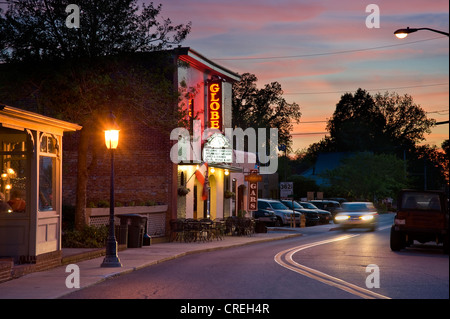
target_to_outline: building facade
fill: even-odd
[[[231,173],[242,173],[243,169],[230,162],[206,162],[201,153],[209,136],[204,135],[206,129],[214,129],[223,133],[226,128],[231,128],[232,101],[232,84],[240,79],[239,75],[213,62],[190,48],[182,47],[168,51],[167,63],[175,67],[169,76],[180,96],[179,106],[186,111],[185,125],[168,132],[137,122],[123,113],[120,118],[120,142],[115,154],[115,212],[117,216],[128,213],[137,213],[147,218],[147,233],[153,237],[168,237],[170,230],[170,220],[178,218],[222,218],[232,215],[235,211],[235,199],[232,195],[232,180]],[[88,161],[91,165],[87,184],[86,223],[92,225],[108,224],[107,201],[109,197],[109,180],[110,176],[109,155],[105,147],[98,154],[88,153]],[[77,146],[79,142],[79,133],[65,135],[64,161],[63,200],[66,205],[74,205],[77,179]],[[190,157],[180,161],[178,154],[184,151],[179,139],[180,135],[174,134],[177,129],[184,132],[181,136],[187,138]],[[98,142],[92,139],[91,143],[102,145],[101,128],[99,128]],[[148,59],[152,60],[152,54],[148,53]],[[117,217],[116,222],[121,222]]]
[[[237,172],[242,173],[242,169],[235,165],[235,156],[229,144],[229,160],[222,161],[218,159],[210,161],[202,155],[206,144],[215,142],[206,140],[215,132],[224,135],[225,129],[232,127],[232,87],[233,83],[240,80],[240,76],[233,72],[213,62],[190,48],[183,48],[179,59],[182,63],[178,69],[178,87],[186,86],[191,89],[191,93],[186,95],[183,102],[188,109],[189,134],[184,135],[187,141],[174,146],[174,151],[179,150],[181,155],[177,169],[177,188],[181,190],[177,198],[177,213],[176,218],[192,218],[196,219],[207,218],[213,219],[231,216],[235,210],[232,182],[233,178],[230,173]],[[186,194],[182,194],[183,189],[187,189]],[[210,135],[206,132],[211,129]]]
[[[63,133],[76,131],[82,128],[78,125],[55,119],[31,112],[0,104],[0,168],[1,172],[0,191],[0,257],[11,257],[15,263],[32,263],[37,265],[37,270],[43,269],[51,265],[60,265],[61,257],[62,192],[62,145]]]

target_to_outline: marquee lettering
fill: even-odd
[[[209,127],[213,129],[217,129],[222,131],[222,90],[221,82],[210,82],[208,85],[208,109]]]

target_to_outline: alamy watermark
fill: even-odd
[[[374,264],[369,264],[366,268],[366,273],[370,273],[367,277],[365,283],[367,288],[371,289],[374,288],[380,288],[380,271],[378,265]]]
[[[70,274],[66,277],[65,284],[68,289],[79,288],[80,288],[80,270],[78,265],[74,264],[70,264],[66,266],[66,268],[65,272]]]
[[[374,4],[370,4],[366,6],[366,13],[370,13],[366,18],[365,23],[367,28],[371,29],[372,28],[380,28],[380,10],[378,5]]]
[[[66,19],[66,27],[69,28],[80,28],[80,9],[78,5],[74,4],[70,4],[66,6],[65,12],[69,14]]]
[[[240,128],[225,128],[225,136],[230,142],[232,148],[239,152],[235,152],[235,163],[241,163],[260,164],[260,174],[272,174],[276,172],[278,167],[278,157],[277,153],[278,145],[278,128],[258,128],[257,132],[252,128],[248,128],[244,130]],[[196,163],[207,162],[201,151],[202,142],[207,140],[213,133],[221,133],[216,129],[206,129],[201,134],[201,121],[195,120],[193,124],[193,134],[191,139],[189,130],[185,128],[175,128],[170,135],[170,139],[177,141],[172,147],[170,154],[171,160],[175,164],[184,163]],[[245,155],[249,153],[257,154],[258,158]],[[244,152],[245,146],[245,139],[247,139],[247,153]]]

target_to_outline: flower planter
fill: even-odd
[[[139,206],[117,207],[114,208],[114,212],[115,216],[125,214],[142,214],[155,213],[166,212],[168,208],[168,205],[157,205],[153,206]],[[105,208],[86,208],[86,218],[89,220],[90,217],[109,216],[110,212],[110,208],[109,207]]]

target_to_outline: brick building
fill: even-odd
[[[170,139],[170,131],[163,131],[153,127],[139,123],[126,114],[119,116],[120,139],[115,158],[115,187],[116,215],[127,213],[137,213],[148,218],[147,231],[152,237],[161,237],[169,235],[170,220],[178,217],[195,218],[206,217],[206,203],[202,198],[203,186],[195,176],[198,163],[200,172],[205,175],[205,166],[199,161],[178,164],[171,161],[170,152],[176,141]],[[166,52],[170,54],[167,63],[176,67],[170,76],[176,90],[191,90],[191,94],[183,94],[180,103],[189,109],[189,113],[200,123],[202,133],[206,127],[211,127],[212,117],[208,110],[208,85],[214,79],[220,92],[220,107],[214,115],[214,119],[220,118],[221,122],[220,132],[231,125],[232,83],[241,79],[238,75],[211,61],[192,49],[182,47]],[[102,207],[109,198],[109,184],[110,172],[109,155],[104,145],[101,128],[97,140],[91,142],[100,144],[102,151],[97,154],[88,154],[88,163],[95,157],[95,167],[90,171],[87,187],[87,222],[92,225],[108,224],[108,210]],[[211,218],[230,216],[233,206],[231,199],[225,198],[225,192],[231,188],[229,172],[234,170],[243,171],[231,165],[216,162],[208,167],[216,169],[214,173],[210,173],[210,187],[209,206]],[[65,134],[64,141],[64,158],[63,203],[74,206],[77,174],[77,145],[80,133]],[[187,187],[191,191],[185,196],[180,196],[177,191],[181,187]],[[153,53],[148,53],[150,61]]]

